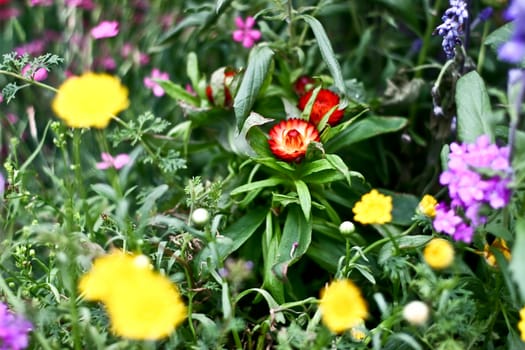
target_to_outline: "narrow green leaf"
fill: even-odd
[[[197,88],[199,83],[200,75],[198,64],[198,58],[195,52],[191,52],[188,54],[187,61],[186,72],[191,82],[193,88],[195,89]]]
[[[266,46],[256,46],[252,51],[249,58],[247,67],[241,83],[234,100],[234,108],[238,129],[242,130],[246,118],[250,112],[261,88],[264,83],[274,54],[273,50]]]
[[[305,182],[299,180],[294,181],[296,188],[301,208],[306,219],[310,218],[311,210],[311,197],[309,189]]]
[[[352,144],[377,136],[383,134],[397,131],[403,128],[407,123],[407,119],[399,117],[390,117],[370,116],[353,123],[325,143],[325,148],[328,153],[333,153]]]
[[[525,301],[525,217],[521,217],[517,219],[515,228],[516,234],[516,240],[513,247],[511,256],[512,258],[509,267],[513,278],[518,287],[519,292],[522,301]]]
[[[300,17],[305,20],[312,30],[317,42],[322,56],[334,80],[335,86],[343,96],[346,96],[346,90],[342,73],[340,65],[335,56],[333,49],[324,29],[321,23],[315,18],[309,15],[304,15]]]
[[[275,257],[276,259],[272,267],[272,270],[279,279],[286,279],[287,272],[290,265],[291,265],[304,255],[311,243],[312,229],[312,221],[306,219],[301,209],[295,205],[290,205],[288,211],[280,242],[279,241],[278,253]]]
[[[494,130],[497,120],[492,112],[489,96],[486,89],[484,81],[476,71],[472,71],[459,79],[457,83],[455,100],[457,107],[457,117],[458,137],[461,141],[470,142],[474,142],[478,136],[485,134],[489,136],[492,141],[494,141]]]
[[[164,80],[155,80],[164,90],[168,95],[176,100],[181,101],[188,103],[194,106],[198,106],[199,104],[198,98],[189,93],[185,88],[181,86],[170,81]]]
[[[240,186],[231,191],[231,195],[236,195],[245,192],[253,191],[259,189],[267,187],[272,187],[283,183],[286,182],[282,179],[274,177],[250,183]]]
[[[243,245],[256,231],[259,228],[267,214],[267,210],[259,209],[261,210],[251,210],[244,216],[237,220],[231,225],[222,231],[221,230],[221,235],[230,239],[232,243],[226,246],[219,244],[218,247],[218,251],[221,259],[224,259]]]

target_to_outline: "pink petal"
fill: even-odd
[[[237,42],[242,42],[244,38],[244,31],[240,30],[235,30],[233,33],[233,40]]]
[[[126,165],[130,162],[130,158],[128,154],[120,154],[116,156],[113,163],[114,166],[117,170],[120,169]]]
[[[258,41],[261,37],[261,32],[257,30],[248,30],[246,33],[246,35],[250,36],[254,41]]]
[[[251,28],[253,27],[255,23],[255,19],[251,16],[248,16],[245,21],[245,28],[248,29],[246,28]]]
[[[153,88],[153,94],[158,97],[160,97],[164,95],[164,91],[162,87],[159,85],[155,85]]]
[[[157,84],[149,77],[145,77],[143,81],[144,85],[148,88],[152,88]]]
[[[237,28],[242,29],[245,27],[244,21],[243,21],[242,17],[236,17],[235,19],[235,23]]]
[[[247,48],[251,48],[254,44],[254,41],[249,36],[245,36],[243,40],[242,45]]]
[[[105,170],[111,167],[112,165],[111,163],[105,162],[99,162],[97,163],[96,164],[96,168],[101,170]]]
[[[113,162],[113,158],[109,153],[103,152],[102,151],[101,156],[103,162],[107,162],[111,163]]]

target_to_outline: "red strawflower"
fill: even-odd
[[[236,74],[235,70],[226,68],[224,71],[223,85],[222,87],[224,90],[224,101],[214,101],[213,90],[211,85],[207,85],[205,91],[209,102],[213,105],[217,104],[222,107],[222,106],[227,107],[232,107],[233,101],[231,94],[230,89],[229,89]],[[220,103],[223,102],[223,104]]]
[[[293,86],[293,88],[295,92],[298,96],[301,96],[313,88],[315,82],[311,77],[306,75],[301,75],[295,82]]]
[[[302,160],[306,153],[308,144],[313,141],[319,142],[320,140],[319,134],[316,127],[312,124],[302,119],[288,119],[280,122],[270,130],[268,143],[272,152],[276,157],[288,162],[298,162]]]
[[[315,124],[317,126],[327,112],[335,106],[339,104],[340,100],[339,96],[330,90],[326,89],[321,89],[318,94],[312,108],[309,119],[311,123]],[[337,109],[333,111],[328,120],[328,124],[332,126],[336,125],[342,118],[345,111]],[[304,110],[311,96],[312,96],[313,90],[310,90],[305,94],[301,96],[299,100],[298,107],[300,110]]]

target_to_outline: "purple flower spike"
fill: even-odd
[[[464,32],[464,26],[468,18],[468,11],[466,2],[462,0],[449,0],[450,7],[447,9],[442,17],[443,23],[436,28],[434,32],[443,37],[442,47],[448,59],[452,59],[455,55],[454,50],[456,46],[462,44],[461,37]]]
[[[509,41],[503,44],[498,51],[498,57],[502,60],[511,63],[520,63],[525,57],[525,1],[521,0],[513,0],[505,13],[505,17],[510,20],[514,20],[514,31]]]

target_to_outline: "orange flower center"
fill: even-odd
[[[304,140],[300,132],[299,132],[295,129],[291,129],[286,132],[284,140],[285,144],[288,148],[290,148],[298,150],[303,148],[304,146]]]

